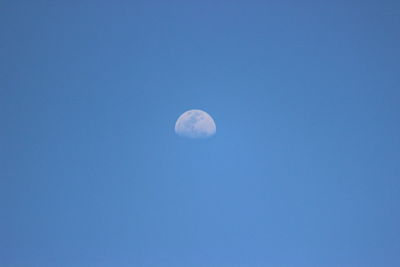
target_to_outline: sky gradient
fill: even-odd
[[[1,1],[0,6],[0,267],[178,267],[355,266],[400,267],[400,72],[400,1],[394,1],[102,1]],[[215,136],[200,140],[182,139],[174,133],[176,118],[189,109],[203,109],[214,118],[218,130]]]

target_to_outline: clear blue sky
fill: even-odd
[[[0,9],[0,267],[166,267],[367,266],[400,266],[400,1],[226,1],[1,1]],[[218,134],[206,140],[188,140],[180,138],[174,133],[174,124],[179,115],[189,109],[204,109],[216,120]]]

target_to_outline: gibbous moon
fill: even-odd
[[[175,127],[175,131],[178,135],[189,138],[204,138],[209,137],[215,134],[216,130],[216,125],[213,119],[209,114],[204,111],[200,110],[190,110],[185,112],[180,116],[176,122]]]

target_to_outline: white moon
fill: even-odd
[[[190,110],[185,112],[180,116],[176,122],[175,127],[175,132],[179,135],[184,137],[193,138],[204,138],[209,137],[215,134],[216,130],[216,125],[212,117],[207,113],[201,110]]]

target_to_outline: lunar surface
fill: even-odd
[[[175,132],[180,136],[191,138],[204,138],[209,137],[215,134],[216,130],[216,125],[213,119],[209,114],[204,111],[200,110],[190,110],[185,112],[180,116],[176,122],[175,127]]]

